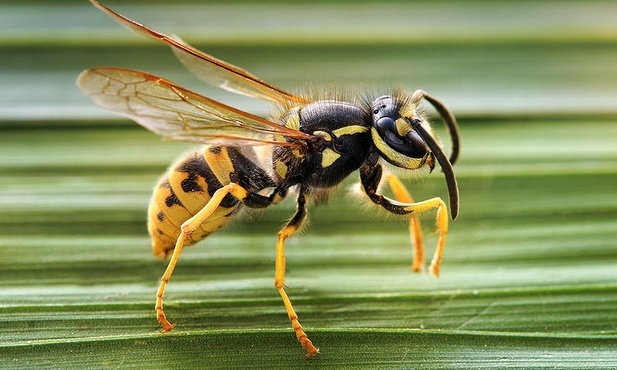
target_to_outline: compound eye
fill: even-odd
[[[396,123],[391,117],[381,117],[375,124],[377,132],[389,147],[406,156],[413,158],[423,158],[427,152],[426,142],[414,131],[410,131],[403,137],[399,135],[396,127]]]
[[[383,117],[379,119],[378,119],[375,125],[378,132],[382,137],[383,138],[385,138],[386,133],[391,132],[393,133],[396,132],[396,124],[394,120],[392,118],[388,117]]]

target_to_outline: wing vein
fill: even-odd
[[[299,147],[305,146],[311,135],[291,129],[257,116],[218,102],[181,87],[165,79],[145,72],[115,67],[102,67],[84,71],[78,79],[78,86],[98,104],[103,107],[130,117],[146,128],[168,139],[210,143],[221,143],[227,145],[281,145]]]

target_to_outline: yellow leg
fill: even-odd
[[[318,357],[319,349],[315,347],[304,331],[298,320],[298,317],[285,290],[285,278],[286,264],[284,244],[286,239],[298,231],[305,219],[306,215],[304,195],[298,196],[298,208],[296,213],[290,222],[278,234],[278,238],[276,246],[275,263],[275,274],[274,285],[283,300],[291,324],[298,340],[307,351],[307,357]]]
[[[156,296],[155,310],[157,315],[157,320],[162,326],[164,332],[171,331],[175,326],[175,324],[171,324],[167,319],[163,309],[163,301],[164,293],[172,274],[182,249],[187,234],[181,233],[177,240],[170,260],[159,285]]]
[[[413,259],[411,267],[411,270],[417,272],[421,271],[424,265],[425,257],[425,253],[420,220],[414,213],[409,218],[409,230],[412,243],[413,253]],[[413,203],[413,199],[401,181],[395,176],[390,174],[387,178],[388,183],[396,199],[401,202],[408,203]]]
[[[440,268],[448,230],[448,223],[449,223],[447,211],[447,207],[441,198],[436,197],[428,200],[407,205],[405,208],[406,209],[414,213],[421,213],[433,209],[437,209],[436,224],[435,232],[439,234],[437,245],[433,258],[429,267],[429,273],[430,273],[438,277],[440,272]]]
[[[158,321],[162,326],[164,332],[170,331],[174,328],[175,324],[171,324],[167,319],[163,309],[163,299],[166,288],[179,258],[186,239],[213,213],[227,194],[231,193],[239,199],[243,199],[248,196],[248,192],[243,188],[237,184],[231,183],[221,188],[215,192],[209,202],[196,214],[181,225],[181,232],[176,242],[171,258],[163,275],[157,291],[155,309]]]
[[[412,269],[421,269],[424,257],[424,250],[419,221],[415,215],[428,210],[437,209],[436,222],[436,228],[435,232],[439,233],[438,241],[433,258],[429,267],[429,273],[439,277],[442,259],[448,231],[448,222],[447,207],[443,201],[439,198],[433,198],[425,201],[414,203],[409,193],[399,179],[393,175],[389,175],[387,180],[397,200],[407,203],[403,208],[410,213],[410,230],[414,236],[414,245],[415,257],[412,265]]]
[[[377,192],[379,184],[383,175],[382,167],[377,163],[375,164],[367,163],[360,168],[360,176],[362,188],[372,202],[379,205],[389,212],[398,215],[405,215],[410,217],[410,230],[414,234],[416,249],[421,253],[416,253],[416,259],[419,261],[412,263],[412,268],[421,268],[422,263],[420,261],[423,257],[417,254],[423,254],[424,249],[418,236],[420,233],[419,223],[414,219],[417,214],[433,209],[437,209],[436,224],[436,231],[439,235],[437,245],[433,259],[429,268],[429,272],[435,276],[439,276],[442,257],[448,231],[448,222],[447,207],[441,198],[437,197],[421,202],[413,202],[411,197],[401,182],[394,175],[389,175],[386,179],[393,190],[394,195],[400,200],[393,200]],[[455,180],[452,184],[456,191],[456,196],[450,196],[451,203],[456,207],[458,206],[458,193]],[[457,213],[453,211],[453,218]]]
[[[436,231],[439,235],[438,243],[432,260],[429,268],[429,272],[435,276],[439,277],[442,259],[446,241],[446,237],[448,232],[448,218],[447,209],[445,203],[439,199],[441,203],[437,208],[436,227]]]

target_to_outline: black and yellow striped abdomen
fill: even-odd
[[[257,191],[274,185],[271,178],[254,160],[255,156],[252,148],[242,148],[207,146],[198,150],[188,153],[174,163],[158,183],[154,191],[148,212],[148,229],[151,236],[154,255],[166,257],[173,249],[180,232],[180,228],[183,223],[202,209],[210,200],[213,194],[223,186],[241,179],[251,179],[239,181],[249,190]],[[208,219],[187,240],[186,245],[194,244],[226,225],[243,204],[229,193]]]

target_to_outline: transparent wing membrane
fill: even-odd
[[[270,144],[300,146],[299,142],[280,141],[280,136],[302,140],[310,140],[310,135],[290,129],[270,121],[213,100],[181,87],[165,79],[149,73],[129,69],[110,67],[89,69],[82,73],[78,80],[78,86],[100,106],[131,118],[144,127],[162,137],[173,140],[234,145],[255,144],[253,145]]]
[[[305,104],[310,100],[286,92],[262,80],[243,69],[200,51],[184,42],[178,38],[165,35],[119,14],[94,0],[90,0],[92,4],[107,14],[123,26],[136,33],[164,43],[171,47],[175,55],[190,71],[206,83],[234,93],[242,94],[251,97],[286,105]]]

